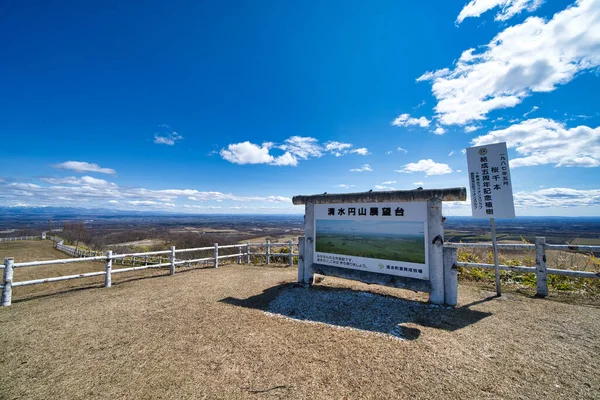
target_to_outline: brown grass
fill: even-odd
[[[360,290],[412,300],[426,312],[411,321],[398,321],[417,333],[415,340],[400,341],[374,332],[343,329],[270,316],[264,313],[269,302],[295,281],[296,269],[230,265],[217,269],[194,269],[168,276],[117,282],[114,287],[72,291],[19,301],[1,310],[0,398],[51,399],[136,398],[261,399],[265,398],[324,399],[447,399],[597,398],[600,388],[600,309],[530,298],[510,293],[497,300],[491,293],[472,286],[460,285],[460,306],[454,310],[424,306],[425,296],[405,291],[328,278],[310,290]],[[16,297],[27,288],[14,288]]]

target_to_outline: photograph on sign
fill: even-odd
[[[315,204],[315,255],[314,262],[339,267],[410,277],[420,279],[428,279],[427,256],[427,203],[409,203],[327,204]]]
[[[316,251],[319,252],[387,260],[412,262],[421,264],[425,264],[425,247],[424,222],[367,221],[345,220],[316,220]]]

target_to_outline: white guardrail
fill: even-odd
[[[278,259],[287,260],[289,266],[294,265],[294,258],[299,255],[293,251],[294,246],[298,246],[297,242],[290,241],[286,243],[272,243],[268,240],[264,243],[251,243],[220,246],[217,242],[213,246],[196,248],[178,249],[173,246],[168,250],[122,254],[113,254],[112,250],[102,252],[78,249],[65,245],[61,239],[57,244],[55,248],[77,258],[24,262],[16,263],[13,258],[4,258],[3,276],[0,306],[9,306],[12,301],[12,288],[61,281],[98,276],[105,276],[104,287],[111,287],[113,274],[155,268],[170,267],[170,275],[174,275],[177,266],[181,266],[202,263],[212,263],[214,268],[219,267],[219,260],[237,258],[237,263],[251,263],[253,256],[264,256],[266,264],[270,264],[274,260]],[[16,282],[13,281],[13,273],[15,268],[31,267],[47,265],[86,262],[93,262],[100,261],[105,263],[104,271],[93,272]],[[177,253],[204,252],[210,252],[212,256],[190,259],[177,258]],[[122,264],[131,263],[132,267],[113,269],[113,264],[117,264],[120,259]],[[273,252],[273,247],[284,247],[287,246],[289,250],[285,253]],[[225,249],[237,249],[236,253],[219,255],[219,251]],[[266,250],[250,252],[252,247]]]
[[[498,250],[522,250],[535,249],[536,257],[536,267],[499,265],[499,269],[508,271],[524,273],[536,273],[536,292],[539,297],[548,297],[547,275],[558,275],[582,278],[600,278],[600,273],[585,271],[572,270],[565,268],[555,269],[546,267],[546,250],[556,250],[569,251],[583,253],[593,253],[600,252],[600,246],[555,245],[546,243],[544,237],[536,237],[535,244],[497,244]],[[494,264],[461,262],[457,262],[457,249],[461,248],[480,249],[478,248],[491,249],[492,243],[446,243],[445,250],[450,252],[449,259],[453,263],[452,267],[478,268],[493,269],[495,268]]]

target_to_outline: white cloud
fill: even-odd
[[[497,7],[501,7],[501,11],[496,14],[495,19],[497,21],[505,21],[520,13],[521,11],[526,10],[530,12],[534,11],[543,4],[543,0],[471,0],[461,11],[456,21],[457,24],[462,23],[465,18],[472,17],[478,17],[488,11]]]
[[[364,156],[368,155],[369,153],[367,148],[360,148],[352,150],[349,152]]]
[[[339,184],[338,187],[345,188],[350,188],[355,187],[355,185],[341,184]]]
[[[325,143],[325,151],[327,151],[333,154],[337,157],[342,156],[346,151],[352,147],[352,144],[333,141],[332,141]]]
[[[167,145],[172,146],[179,140],[183,139],[183,137],[175,131],[168,125],[164,124],[158,126],[163,128],[163,132],[159,134],[160,133],[154,133],[154,143],[159,144],[163,144]]]
[[[272,143],[263,143],[261,147],[248,141],[247,141],[236,144],[230,144],[227,150],[223,149],[220,151],[220,155],[226,160],[232,163],[239,164],[266,164],[282,166],[296,166],[298,162],[297,158],[289,152],[285,152],[282,156],[276,157],[269,154],[269,151],[272,146]]]
[[[107,174],[116,174],[116,170],[109,168],[101,168],[98,164],[79,161],[67,161],[59,164],[51,165],[55,168],[60,169],[67,169],[72,170],[78,172],[93,172]]]
[[[537,106],[533,106],[531,110],[530,111],[523,114],[523,117],[526,117],[532,113],[538,110],[540,108]]]
[[[383,185],[376,185],[373,187],[377,190],[397,190],[393,187]]]
[[[420,181],[418,182],[414,182],[413,185],[418,186],[422,186],[424,183]]]
[[[454,151],[450,151],[448,154],[448,156],[453,156],[454,155]]]
[[[351,172],[359,172],[372,171],[372,169],[369,164],[363,164],[363,166],[359,168],[350,169]]]
[[[432,91],[438,102],[435,108],[437,118],[442,124],[449,125],[453,124],[464,125],[473,121],[484,120],[490,111],[503,108],[513,107],[536,92],[549,92],[555,90],[557,86],[569,83],[578,72],[596,69],[600,64],[600,0],[578,0],[575,5],[555,14],[550,22],[538,17],[531,17],[521,24],[509,27],[498,34],[479,53],[474,49],[465,50],[452,70],[444,69],[423,74],[417,81],[432,80]]]
[[[369,154],[368,149],[364,148],[352,149],[353,144],[332,141],[326,142],[324,146],[318,144],[318,139],[310,137],[293,136],[283,141],[282,145],[276,145],[271,142],[265,142],[260,146],[249,141],[233,144],[229,144],[227,148],[220,151],[220,155],[227,161],[238,164],[266,164],[278,166],[297,166],[300,160],[306,160],[310,158],[319,158],[328,153],[335,155],[337,157],[350,153],[355,153],[361,155],[365,155]],[[270,153],[273,148],[281,150],[285,152],[283,155],[275,156]]]
[[[411,117],[407,114],[402,114],[392,121],[392,125],[400,127],[404,127],[413,126],[417,125],[423,128],[428,127],[431,121],[424,117],[417,118]]]
[[[393,154],[393,152],[392,151],[388,151],[384,154],[389,155]]]
[[[322,156],[323,152],[322,148],[318,143],[318,139],[310,137],[292,136],[284,141],[283,145],[279,146],[280,149],[290,153],[296,157],[306,160],[310,157],[314,157],[317,158]]]
[[[434,162],[432,159],[423,159],[415,163],[409,163],[403,166],[400,170],[396,170],[395,172],[404,173],[425,172],[426,176],[437,175],[441,175],[448,174],[454,171],[446,164]]]
[[[466,154],[466,149],[462,149],[461,152],[461,154],[464,154],[462,155]]]
[[[471,126],[466,126],[464,130],[465,130],[466,133],[470,133],[475,131],[481,128],[481,126],[469,125]]]
[[[557,167],[566,166],[595,167],[600,166],[600,127],[592,128],[585,126],[580,126],[568,129],[565,125],[550,119],[539,118],[527,120],[502,130],[492,131],[485,135],[477,137],[470,142],[474,146],[506,141],[508,148],[514,148],[521,157],[511,160],[511,167],[531,166],[546,164],[553,164]]]
[[[404,153],[405,154],[409,153],[407,152],[409,151],[401,147],[399,147],[398,146],[397,151],[400,151]]]
[[[520,208],[541,207],[563,208],[578,207],[596,206],[600,205],[600,190],[596,189],[590,190],[580,190],[569,188],[550,188],[529,192],[518,192],[514,194],[515,202],[515,206]]]
[[[440,126],[437,126],[433,133],[437,135],[442,135],[446,133],[446,129]]]
[[[51,177],[43,177],[39,178],[39,180],[47,183],[59,185],[86,185],[98,187],[117,187],[116,183],[109,182],[105,180],[91,177],[92,176],[84,176],[80,178],[74,177],[53,178]]]
[[[395,184],[398,182],[394,180],[390,180],[392,181],[387,181],[380,183],[383,185],[388,185]]]

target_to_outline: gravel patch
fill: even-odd
[[[333,290],[326,288],[289,287],[282,290],[278,297],[269,303],[267,314],[273,316],[278,316],[304,322],[323,324],[336,328],[356,330],[407,340],[413,340],[419,338],[420,330],[409,325],[429,316],[435,318],[436,311],[442,307],[365,292],[349,290]]]

